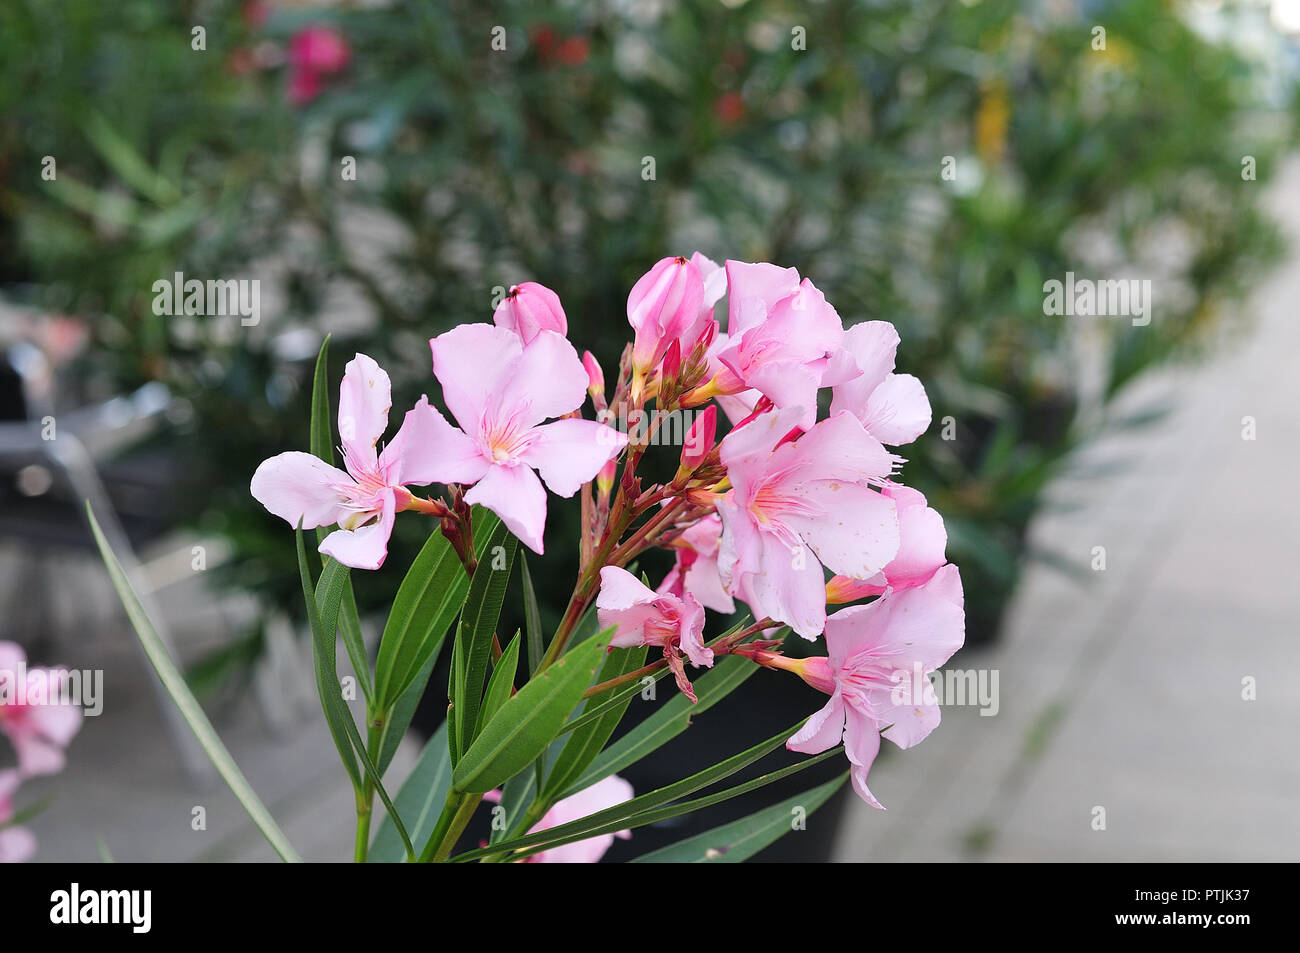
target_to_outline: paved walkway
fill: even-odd
[[[891,810],[884,813],[854,804],[838,859],[860,860],[1300,860],[1300,540],[1300,368],[1300,252],[1295,252],[1241,310],[1250,327],[1226,328],[1206,363],[1146,380],[1123,403],[1129,411],[1168,402],[1178,409],[1147,429],[1108,433],[1082,453],[1050,491],[1051,504],[1031,528],[1033,544],[1060,554],[1080,570],[1075,577],[1040,563],[1028,568],[998,646],[962,656],[959,667],[999,670],[1000,711],[982,718],[975,708],[946,709],[941,727],[918,747],[904,753],[891,746],[872,772],[872,790]],[[1292,163],[1274,185],[1271,202],[1289,239],[1300,249],[1300,163]],[[1106,547],[1106,571],[1090,569],[1095,546]],[[1255,418],[1256,440],[1242,439],[1244,417]],[[1243,700],[1243,679],[1255,679],[1257,700]]]

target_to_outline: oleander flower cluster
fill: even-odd
[[[530,552],[544,555],[551,497],[580,498],[583,525],[575,587],[541,662],[542,670],[575,649],[575,635],[592,613],[612,652],[636,647],[655,661],[588,689],[589,695],[662,670],[692,703],[699,675],[725,656],[796,675],[827,699],[787,741],[787,748],[812,755],[843,745],[854,790],[867,804],[881,806],[866,784],[883,736],[904,749],[922,741],[940,722],[935,702],[898,694],[917,666],[927,674],[944,665],[964,641],[964,612],[959,571],[945,560],[945,524],[923,495],[903,482],[904,449],[928,429],[932,412],[922,382],[895,369],[901,340],[893,324],[871,320],[849,326],[813,282],[793,269],[767,263],[715,262],[698,253],[661,259],[632,287],[625,309],[631,335],[612,381],[591,352],[578,355],[558,293],[532,281],[514,286],[495,309],[492,322],[465,323],[430,340],[429,370],[439,401],[421,395],[388,438],[392,405],[390,378],[372,358],[358,353],[346,366],[338,399],[337,425],[342,467],[307,452],[285,452],[264,462],[252,478],[252,494],[273,514],[302,529],[327,528],[318,551],[348,568],[374,571],[384,565],[395,519],[433,519],[470,574],[481,571],[472,513],[488,511]],[[675,417],[688,422],[675,472],[652,476],[647,460],[660,428]],[[673,569],[656,582],[640,571],[640,557],[654,548],[673,554]],[[542,798],[522,832],[545,830],[565,802]],[[824,644],[823,654],[794,658],[781,651],[786,636]],[[708,637],[709,614],[748,614],[722,636]],[[491,658],[500,659],[504,640],[492,632]]]

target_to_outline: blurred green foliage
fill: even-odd
[[[396,408],[430,389],[428,338],[463,320],[490,320],[494,289],[533,278],[561,294],[576,347],[591,349],[612,372],[625,338],[625,294],[644,269],[669,252],[779,262],[812,277],[846,320],[889,319],[902,333],[898,370],[921,376],[932,398],[935,426],[906,452],[905,479],[927,493],[950,527],[950,557],[963,567],[973,639],[991,634],[1019,572],[1026,528],[1049,476],[1104,415],[1106,401],[1149,366],[1188,351],[1277,250],[1257,197],[1290,133],[1286,111],[1267,106],[1257,69],[1239,55],[1198,38],[1165,0],[1044,4],[1029,0],[874,0],[870,2],[432,3],[355,4],[11,0],[0,11],[0,272],[6,297],[38,308],[93,317],[96,340],[89,377],[116,387],[162,378],[193,405],[192,420],[172,435],[198,475],[189,516],[237,544],[230,581],[260,588],[270,604],[293,605],[293,538],[247,496],[247,479],[263,456],[306,443],[305,381],[316,340],[332,329],[336,356],[364,349],[393,373]],[[1157,294],[1150,326],[1093,318],[1087,336],[1107,370],[1095,400],[1078,371],[1080,320],[1043,316],[1043,282],[1070,270],[1082,276],[1153,278]],[[196,277],[263,277],[263,324],[154,317],[150,285],[177,270]],[[323,23],[347,37],[352,59],[305,107],[289,104],[286,47],[296,30]],[[549,559],[533,565],[552,612],[571,586],[574,507],[553,504]],[[426,526],[401,525],[391,562],[400,574]],[[58,158],[58,180],[40,181],[44,155]],[[1242,180],[1244,155],[1255,156],[1259,182]],[[206,27],[206,51],[191,49],[193,26]],[[1106,26],[1106,49],[1093,49],[1096,23]],[[356,158],[356,180],[341,175],[347,156]],[[376,601],[394,584],[371,582]]]

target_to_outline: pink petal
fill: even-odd
[[[684,608],[680,630],[679,647],[695,667],[712,667],[714,660],[714,652],[705,646],[702,636],[705,619],[704,607],[692,596],[688,594],[681,600]]]
[[[342,564],[355,569],[375,570],[381,567],[386,558],[388,541],[391,535],[395,512],[395,499],[392,489],[385,489],[382,495],[382,508],[378,520],[354,530],[337,530],[325,538],[318,548],[321,553],[332,557]]]
[[[633,790],[629,783],[615,775],[611,775],[583,790],[557,803],[530,833],[569,823],[632,800]],[[612,844],[615,837],[626,839],[631,836],[627,830],[603,835],[538,852],[531,858],[534,862],[549,863],[594,863],[600,860]]]
[[[543,538],[546,516],[546,493],[536,474],[525,464],[514,465],[492,465],[484,477],[466,494],[465,499],[469,504],[482,504],[497,514],[515,536],[536,553],[543,554]]]
[[[584,484],[593,480],[604,464],[618,454],[628,442],[628,436],[602,423],[570,417],[537,427],[531,431],[531,443],[520,456],[521,460],[537,469],[549,489],[561,497],[569,498]]]
[[[924,496],[917,490],[891,483],[885,485],[884,494],[897,502],[900,541],[898,553],[885,569],[888,584],[896,589],[913,587],[929,580],[939,568],[945,564],[946,532],[942,518],[937,511],[928,507]]]
[[[862,415],[871,394],[894,368],[897,348],[901,340],[893,324],[881,321],[866,321],[848,328],[843,335],[842,350],[851,360],[856,372],[852,378],[834,388],[831,410],[832,414],[847,410],[857,416]]]
[[[792,268],[783,268],[767,263],[749,263],[727,260],[724,265],[728,280],[729,310],[727,333],[734,338],[765,321],[769,312],[778,301],[795,292],[799,284],[798,271]]]
[[[37,842],[35,836],[25,828],[19,827],[0,828],[0,863],[22,863],[28,861],[35,855],[37,848]]]
[[[497,392],[514,359],[522,353],[523,345],[518,335],[507,329],[480,323],[460,325],[430,341],[434,374],[442,385],[444,401],[463,431],[477,436],[487,407],[489,396]]]
[[[697,251],[691,255],[690,261],[697,267],[703,281],[703,307],[711,312],[716,304],[727,293],[727,274],[724,268]]]
[[[893,559],[899,550],[900,531],[895,502],[872,489],[846,482],[823,480],[803,484],[800,500],[821,511],[813,515],[790,515],[784,522],[807,542],[823,565],[835,573],[862,579],[872,576]]]
[[[913,704],[887,707],[880,714],[881,723],[890,724],[889,728],[882,732],[883,736],[901,748],[909,748],[921,742],[940,724],[941,712],[938,704],[926,704],[923,698],[916,698]],[[906,676],[911,677],[910,671]]]
[[[251,493],[268,511],[296,527],[301,519],[304,530],[336,524],[352,512],[343,505],[343,498],[335,487],[352,485],[354,481],[350,475],[305,452],[290,451],[268,459],[259,466],[251,481]]]
[[[840,743],[844,731],[845,721],[845,708],[841,694],[837,691],[831,694],[824,707],[813,714],[793,737],[787,741],[786,748],[806,754],[816,754],[827,750]]]
[[[525,344],[532,341],[540,330],[551,330],[563,335],[567,335],[567,319],[558,296],[554,291],[536,282],[524,282],[511,288],[507,296],[495,310],[493,320],[496,325],[516,332]]]
[[[866,783],[869,772],[880,747],[880,736],[878,726],[869,716],[848,706],[846,715],[845,740],[846,753],[853,767],[851,772],[852,784],[855,791],[864,801],[876,808],[884,809],[882,804],[872,795]]]
[[[918,379],[911,375],[890,374],[870,395],[861,418],[866,429],[882,443],[897,446],[912,442],[929,427],[932,412],[924,387]]]
[[[613,610],[623,610],[636,606],[653,604],[660,596],[644,584],[636,576],[624,569],[612,566],[605,566],[600,571],[600,588],[596,602],[598,608]]]
[[[496,421],[514,420],[516,426],[532,428],[545,420],[563,416],[581,406],[586,396],[588,376],[576,351],[567,339],[552,331],[542,330],[529,344],[525,345],[520,355],[508,365],[489,402],[485,418]]]
[[[359,352],[347,365],[341,385],[337,418],[338,432],[348,460],[359,462],[369,470],[373,470],[375,463],[375,445],[388,426],[388,416],[391,405],[391,387],[388,375],[374,360]]]
[[[819,423],[792,445],[780,447],[783,466],[787,457],[799,466],[797,479],[833,479],[862,484],[872,480],[883,480],[891,473],[896,459],[874,436],[868,433],[853,414],[842,412]]]
[[[471,484],[482,478],[489,465],[473,441],[460,430],[449,423],[438,410],[429,404],[426,396],[422,396],[413,409],[407,412],[400,430],[380,456],[380,468],[387,474],[390,485],[425,485],[431,483],[456,483]]]
[[[821,634],[826,620],[824,577],[823,569],[813,553],[805,549],[801,556],[773,537],[765,535],[762,542],[762,570],[745,578],[746,598],[755,611],[789,625],[797,634],[811,641]],[[802,568],[797,568],[796,561],[801,559]]]

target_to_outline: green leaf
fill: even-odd
[[[444,722],[426,744],[395,800],[397,811],[409,823],[409,831],[414,842],[421,843],[427,840],[432,831],[441,811],[451,784],[451,768],[447,744],[447,726]],[[404,857],[404,849],[400,838],[390,819],[385,817],[377,829],[368,856],[370,862],[400,862]]]
[[[102,114],[93,111],[85,124],[85,134],[104,160],[123,181],[141,195],[160,205],[167,205],[177,201],[182,197],[175,185],[153,169],[132,145],[116,131]]]
[[[803,808],[805,818],[810,815],[836,792],[849,776],[847,772],[831,781],[741,819],[712,829],[636,858],[632,863],[738,863],[748,859],[793,829],[791,822],[795,808]]]
[[[399,816],[368,753],[354,721],[342,698],[335,662],[335,649],[338,604],[341,600],[342,585],[336,581],[340,577],[337,573],[324,590],[326,612],[323,616],[312,586],[300,521],[296,533],[299,568],[317,659],[317,681],[323,708],[332,733],[338,728],[344,733],[389,814],[412,860],[415,853]],[[328,559],[322,579],[332,566],[339,566],[335,560]],[[360,788],[359,778],[353,788]]]
[[[521,637],[518,632],[503,652],[494,669],[483,698],[483,702],[478,714],[478,724],[475,731],[476,736],[509,699],[514,688],[514,681],[517,671]]]
[[[397,592],[380,643],[375,668],[375,710],[381,714],[388,712],[430,659],[436,656],[453,621],[464,603],[470,587],[470,581],[453,547],[440,532],[435,530],[417,556]],[[473,523],[476,534],[490,535],[498,526],[500,520],[489,511],[476,507],[473,512]]]
[[[361,778],[354,754],[354,749],[343,721],[352,722],[352,717],[342,700],[335,659],[335,634],[339,607],[348,570],[332,558],[327,558],[313,596],[302,531],[296,532],[301,580],[309,607],[309,616],[313,637],[313,662],[319,697],[328,729],[355,790],[360,788]]]
[[[436,656],[430,656],[424,667],[398,699],[382,722],[374,748],[378,753],[375,761],[377,769],[381,775],[385,773],[422,699],[433,669],[437,661]]]
[[[693,683],[699,703],[693,705],[684,695],[676,694],[656,712],[632,729],[598,756],[579,779],[563,795],[570,795],[638,761],[687,729],[693,717],[705,711],[722,699],[757,671],[759,667],[738,656],[725,656],[706,673]]]
[[[640,817],[730,776],[784,745],[785,741],[803,724],[804,719],[791,728],[751,747],[713,766],[679,781],[567,824],[508,840],[497,845],[460,855],[456,860],[469,859],[506,850],[524,849],[524,856],[546,847],[568,843],[601,833],[612,833],[638,824]],[[801,762],[793,767],[805,767],[823,757],[819,755]],[[744,784],[728,790],[731,798],[743,792]],[[762,776],[774,781],[781,771]]]
[[[310,415],[310,452],[327,463],[334,465],[334,452],[328,384],[328,352],[331,338],[327,335],[320,347],[314,371]]]
[[[527,766],[545,751],[581,698],[600,664],[610,636],[607,632],[565,655],[534,677],[506,703],[455,765],[453,788],[461,793],[480,794],[498,786]]]
[[[522,578],[525,623],[530,675],[536,673],[542,660],[545,648],[538,604],[527,561],[526,555],[521,553],[520,558]]]
[[[87,515],[92,533],[113,585],[125,609],[147,657],[173,701],[195,734],[201,746],[257,827],[282,859],[289,862],[301,862],[300,858],[267,809],[251,787],[217,734],[158,635],[102,533],[90,505],[86,502]]]
[[[572,733],[550,772],[543,790],[543,799],[555,798],[592,763],[611,736],[632,701],[632,694],[612,688],[587,700],[583,713],[602,709],[600,715]],[[630,649],[617,649],[609,653],[595,682],[599,684],[644,667],[647,649],[644,645]],[[611,706],[604,705],[615,693],[623,696]],[[634,686],[639,689],[640,685],[634,682]]]
[[[457,741],[459,734],[456,727],[458,712],[454,703],[449,703],[447,713],[446,720],[448,731],[448,741],[449,755],[453,768],[459,763],[461,754]],[[453,640],[451,652],[451,680],[453,684],[458,683],[463,677],[463,666],[460,645],[457,640]]]
[[[497,625],[518,544],[517,540],[503,523],[498,525],[490,536],[478,538],[485,540],[461,615],[457,638],[463,670],[458,678],[450,683],[450,696],[458,710],[455,726],[457,733],[457,750],[468,751],[479,723],[478,718],[494,633]],[[504,553],[504,566],[497,568],[495,554],[499,550]]]

